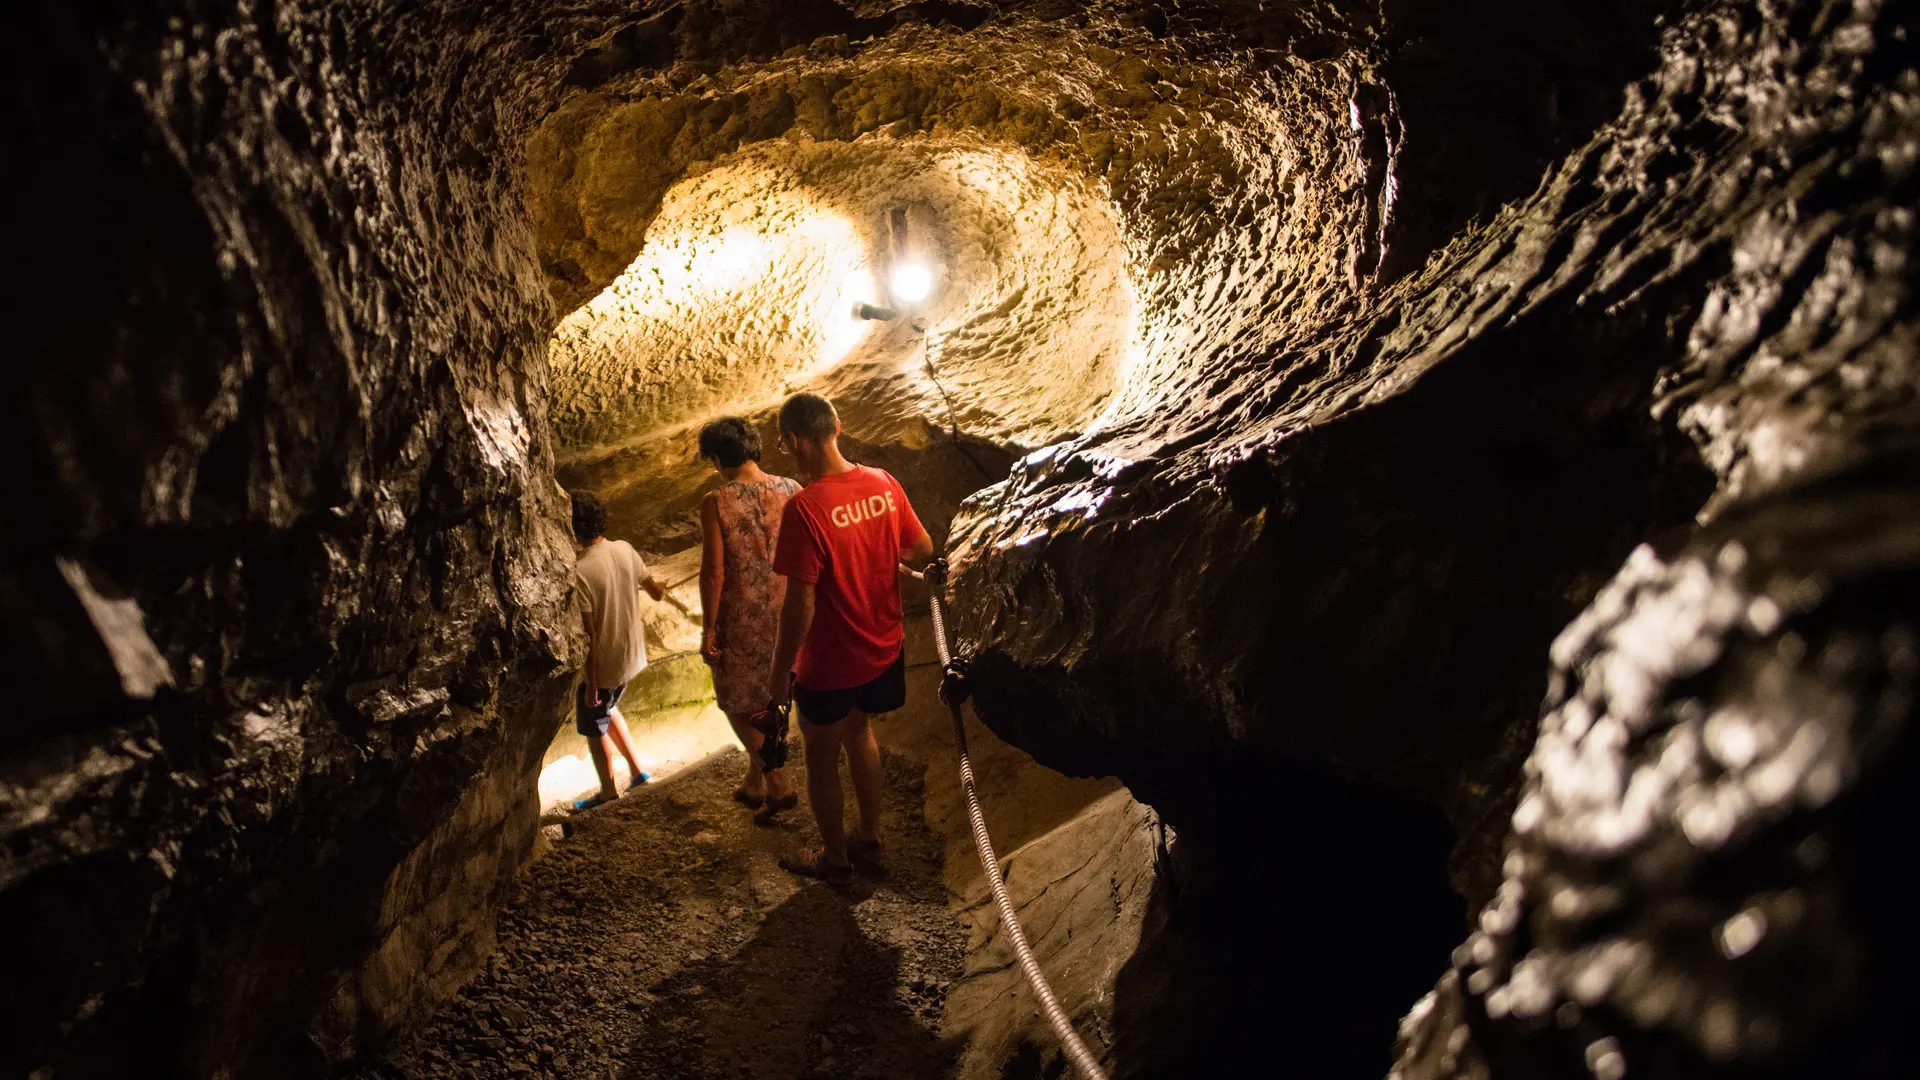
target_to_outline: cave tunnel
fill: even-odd
[[[737,414],[761,431],[768,471],[796,475],[775,430],[780,402],[804,390],[836,403],[848,459],[893,473],[949,561],[947,628],[968,665],[970,757],[1019,918],[1072,1023],[1112,1077],[1675,1078],[1911,1076],[1917,940],[1908,885],[1920,672],[1920,84],[1914,7],[1877,0],[1156,0],[293,0],[31,3],[16,10],[3,50],[13,192],[6,210],[4,651],[10,707],[0,725],[0,1077],[1063,1077],[1074,1073],[1019,969],[973,850],[923,584],[904,583],[908,705],[881,719],[888,868],[841,888],[791,877],[775,859],[812,836],[806,804],[764,829],[729,797],[744,765],[700,655],[701,425]],[[567,804],[596,781],[570,717],[587,645],[571,594],[570,491],[593,491],[665,592],[642,606],[650,662],[623,699],[651,783],[584,813]]]

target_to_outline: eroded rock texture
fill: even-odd
[[[1122,1074],[1201,1075],[1262,1063],[1321,1077],[1386,1071],[1393,1019],[1445,969],[1466,895],[1483,928],[1403,1030],[1403,1075],[1757,1074],[1809,1060],[1872,1076],[1895,1051],[1860,1034],[1895,1008],[1912,941],[1874,876],[1911,762],[1914,105],[1913,14],[1878,2],[1366,3],[597,3],[169,3],[133,10],[39,5],[8,40],[5,84],[28,185],[9,206],[6,296],[21,357],[5,374],[9,525],[1,587],[16,708],[0,728],[0,912],[26,945],[1,1001],[5,1071],[317,1074],[365,1051],[463,979],[489,945],[491,911],[532,839],[532,779],[572,662],[558,478],[608,495],[617,529],[662,556],[688,548],[704,484],[692,433],[720,409],[756,417],[803,385],[843,402],[857,457],[894,468],[954,550],[959,621],[984,719],[1050,766],[1121,777],[1179,836],[1149,887],[1128,817],[1124,926],[1143,940],[1107,991],[1076,984]],[[849,301],[883,298],[898,209],[939,279],[926,325],[855,323]],[[1020,1026],[980,1015],[996,1046],[1021,1042]]]
[[[537,809],[530,779],[553,727],[571,653],[561,609],[570,554],[545,434],[546,287],[520,227],[511,155],[535,91],[562,72],[445,9],[179,3],[108,9],[33,4],[8,34],[5,93],[22,190],[8,203],[5,296],[15,344],[4,376],[7,450],[4,585],[9,708],[0,729],[0,906],[11,939],[0,989],[0,1074],[301,1076],[325,1071],[457,986],[491,947],[491,912],[530,845]]]
[[[1697,510],[1719,531],[1688,548],[1711,565],[1718,542],[1781,548],[1785,521],[1820,520],[1767,565],[1835,585],[1807,594],[1822,634],[1769,625],[1813,665],[1832,633],[1853,675],[1794,676],[1727,654],[1706,685],[1685,682],[1720,654],[1682,629],[1716,638],[1753,589],[1674,586],[1661,603],[1643,598],[1644,556],[1562,640],[1565,652],[1620,650],[1611,662],[1571,654],[1530,767],[1514,862],[1458,972],[1408,1028],[1404,1075],[1689,1075],[1693,1070],[1764,1071],[1794,1061],[1867,1076],[1893,1067],[1893,1052],[1858,1041],[1868,1001],[1903,1000],[1896,980],[1912,934],[1884,918],[1877,815],[1902,782],[1910,704],[1898,691],[1910,573],[1912,389],[1913,67],[1908,16],[1888,5],[1705,5],[1666,22],[1654,72],[1626,86],[1624,108],[1511,209],[1455,240],[1401,283],[1348,295],[1344,308],[1266,320],[1269,339],[1208,343],[1190,369],[1216,373],[1218,393],[1034,456],[963,514],[960,590],[978,648],[983,713],[1045,761],[1119,775],[1205,845],[1265,800],[1240,794],[1283,761],[1324,763],[1446,810],[1463,837],[1455,875],[1470,896],[1492,893],[1504,815],[1497,789],[1532,736],[1544,643],[1640,538],[1658,537]],[[1708,762],[1682,770],[1687,722],[1634,711],[1669,696],[1692,722],[1765,704],[1751,763],[1767,799]],[[1829,812],[1858,829],[1836,871],[1785,857]],[[1785,918],[1771,951],[1728,960],[1726,934]],[[1808,477],[1862,469],[1878,493],[1840,500]],[[1637,603],[1639,621],[1608,645],[1599,630]],[[1688,807],[1732,831],[1687,835]],[[1128,590],[1101,586],[1118,566],[1141,568]],[[1303,809],[1268,832],[1318,828]]]

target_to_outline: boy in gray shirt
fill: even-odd
[[[618,798],[611,767],[611,749],[616,746],[629,764],[634,787],[650,779],[637,762],[628,728],[617,704],[627,684],[647,665],[639,593],[642,589],[657,601],[664,598],[664,590],[651,576],[638,553],[627,541],[605,539],[606,508],[589,494],[572,493],[572,527],[580,550],[572,583],[581,604],[589,646],[587,661],[576,697],[576,731],[586,737],[601,788],[596,795],[575,802],[575,809],[587,809]]]

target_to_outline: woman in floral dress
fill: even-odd
[[[748,721],[766,705],[766,681],[776,643],[779,618],[785,594],[785,579],[771,572],[771,563],[785,503],[802,488],[796,481],[767,474],[758,465],[762,445],[754,427],[742,418],[726,417],[706,424],[699,436],[699,455],[713,464],[726,482],[702,500],[703,556],[701,574],[704,631],[701,654],[712,667],[717,702],[747,750],[748,772],[734,798],[771,820],[772,814],[798,805],[782,770],[763,773],[757,752],[763,737]]]

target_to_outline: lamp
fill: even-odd
[[[893,300],[911,305],[925,300],[931,293],[933,286],[933,275],[925,265],[917,262],[905,262],[896,265],[892,271],[889,283],[889,294]]]

